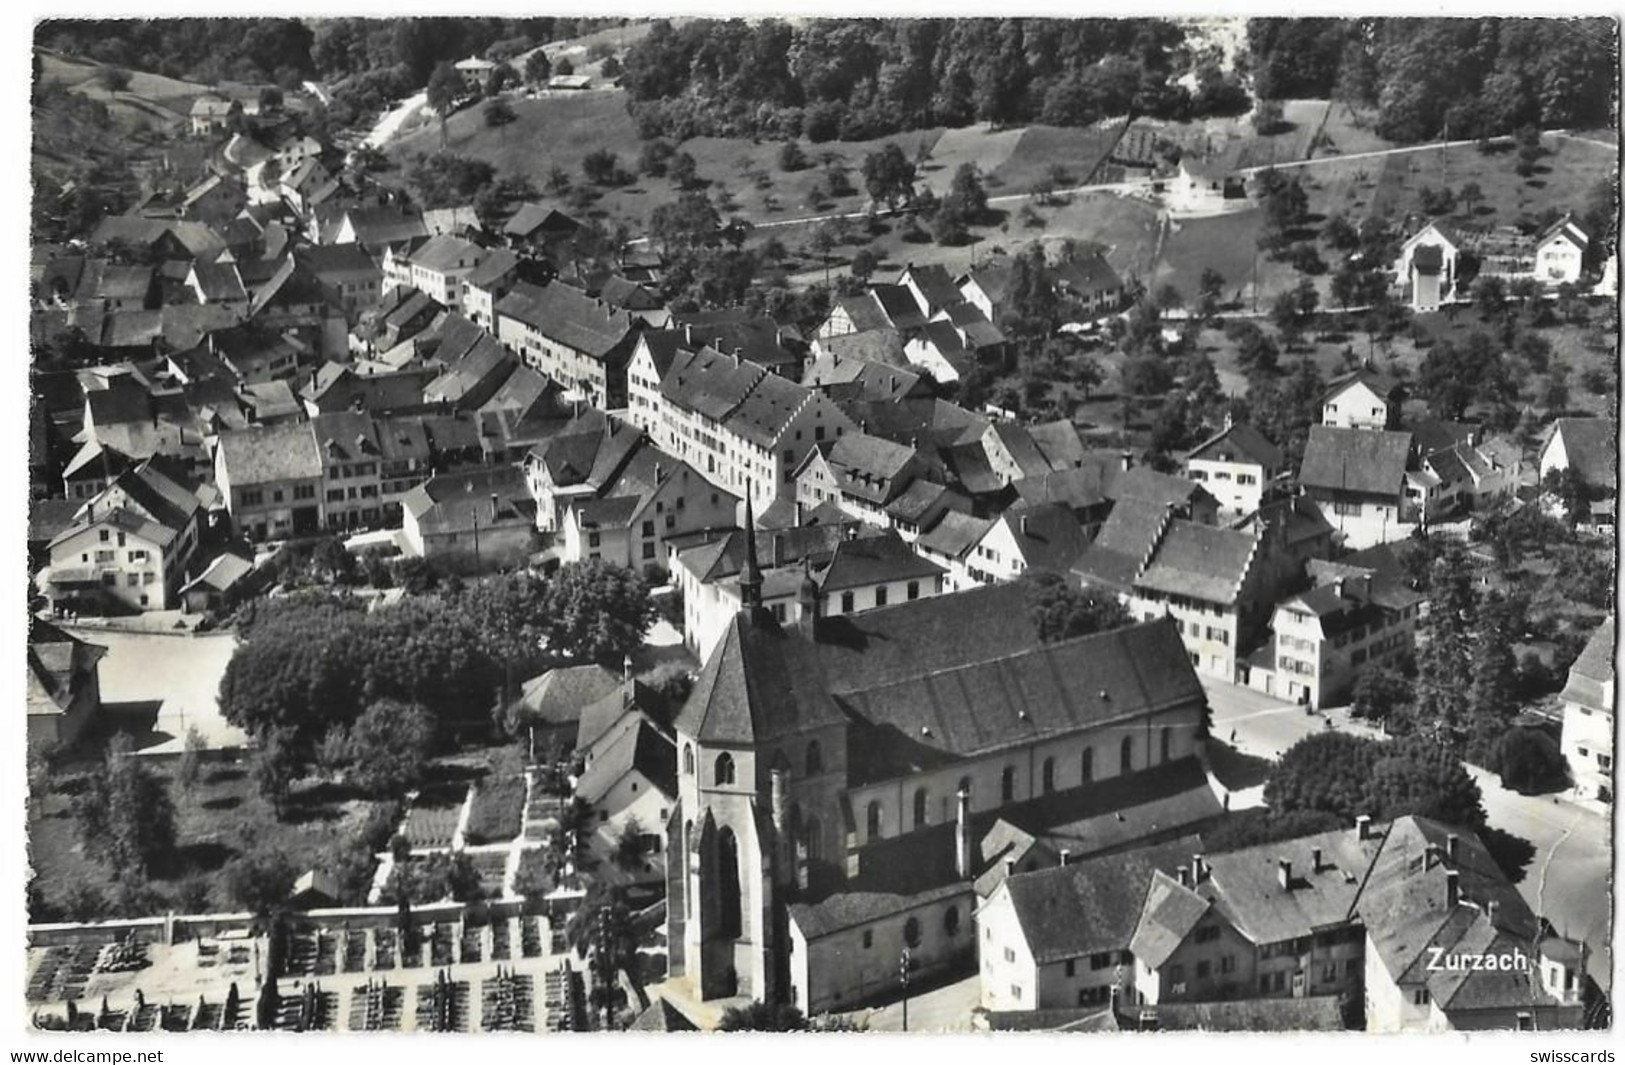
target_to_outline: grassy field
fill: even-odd
[[[1029,131],[1021,128],[992,131],[986,123],[973,126],[943,131],[932,146],[929,159],[921,168],[920,183],[940,197],[948,190],[955,172],[964,162],[976,165],[984,176],[999,174],[1001,168],[1012,156]]]
[[[265,847],[283,852],[300,872],[321,862],[334,846],[351,837],[373,804],[319,785],[294,792],[286,819],[278,821],[257,794],[244,764],[213,762],[206,764],[195,784],[184,788],[173,783],[174,761],[154,761],[148,764],[169,786],[177,811],[177,855],[172,867],[153,880],[152,887],[166,907],[187,912],[211,912],[235,908],[226,888],[225,874],[232,860],[249,849]],[[83,853],[77,838],[70,806],[75,788],[72,784],[44,796],[39,815],[28,826],[30,859],[41,895],[59,905],[77,890],[88,889],[111,899],[115,881],[105,866]],[[202,897],[187,898],[194,891]]]
[[[1315,151],[1316,157],[1379,151],[1394,147],[1393,143],[1377,135],[1371,127],[1375,116],[1370,112],[1354,109],[1345,102],[1337,101],[1329,104],[1329,110],[1325,115],[1321,145]]]
[[[1267,136],[1258,135],[1248,117],[1211,117],[1181,123],[1138,118],[1134,126],[1151,130],[1158,137],[1172,141],[1186,152],[1224,154],[1240,169],[1308,158],[1312,140],[1327,112],[1328,102],[1323,100],[1282,100],[1282,112],[1287,128]]]
[[[1548,153],[1529,180],[1517,177],[1515,155],[1510,149],[1484,153],[1475,146],[1437,147],[1372,159],[1327,162],[1302,170],[1312,214],[1328,215],[1341,212],[1353,217],[1382,217],[1396,220],[1421,211],[1420,195],[1423,188],[1437,190],[1447,185],[1458,193],[1468,183],[1477,184],[1484,198],[1471,206],[1458,202],[1455,220],[1477,226],[1511,225],[1548,207],[1583,210],[1592,186],[1613,174],[1618,158],[1603,147],[1568,138],[1548,137],[1542,140]]]
[[[988,168],[998,183],[995,195],[1029,191],[1048,178],[1051,168],[1058,165],[1069,175],[1072,184],[1082,184],[1099,168],[1118,139],[1118,130],[1035,125],[1022,130],[1013,151],[997,168]]]
[[[1194,300],[1203,270],[1216,269],[1225,279],[1227,297],[1241,300],[1245,306],[1266,309],[1271,298],[1297,284],[1299,276],[1291,266],[1274,262],[1256,251],[1263,218],[1257,209],[1206,218],[1187,218],[1173,222],[1159,254],[1152,287],[1171,284],[1189,301]],[[1255,299],[1255,268],[1257,290]]]

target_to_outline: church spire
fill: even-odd
[[[751,499],[747,493],[745,504],[744,520],[746,536],[746,554],[743,568],[739,581],[741,592],[741,605],[743,609],[753,611],[761,606],[761,596],[762,580],[757,559],[755,536],[755,529]]]

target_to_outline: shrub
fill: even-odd
[[[465,835],[466,841],[471,844],[508,842],[522,831],[526,788],[524,776],[509,776],[501,778],[484,780],[477,786]]]
[[[1523,794],[1530,794],[1561,790],[1569,785],[1568,767],[1557,743],[1546,733],[1538,729],[1515,727],[1505,731],[1498,744],[1496,751],[1503,786]]]

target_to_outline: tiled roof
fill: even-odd
[[[485,253],[480,246],[450,233],[443,233],[432,237],[409,255],[409,260],[413,266],[443,274],[458,269],[471,269],[479,264]]]
[[[958,558],[982,540],[996,519],[975,517],[965,513],[950,510],[944,513],[940,521],[917,540],[921,547],[948,558]]]
[[[1128,948],[1136,961],[1154,970],[1162,966],[1208,912],[1211,904],[1194,890],[1178,882],[1160,869],[1152,873],[1150,883]]]
[[[661,383],[662,397],[680,408],[696,412],[717,421],[722,421],[741,405],[767,371],[753,363],[721,354],[708,347],[696,352],[678,351]]]
[[[882,307],[868,292],[862,295],[841,298],[837,300],[837,307],[845,312],[855,332],[866,332],[879,329],[890,328],[894,325],[889,319]]]
[[[1411,446],[1410,433],[1363,429],[1347,429],[1315,425],[1310,427],[1299,476],[1299,483],[1305,487],[1356,492],[1381,496],[1399,496]]]
[[[1217,901],[1227,919],[1253,942],[1263,944],[1304,937],[1346,920],[1380,842],[1376,839],[1361,841],[1354,829],[1340,829],[1206,856],[1209,875],[1197,888],[1203,896]],[[1289,863],[1291,873],[1288,887],[1281,887],[1281,861]],[[1317,849],[1321,855],[1318,870],[1314,858]]]
[[[1235,604],[1258,542],[1247,533],[1210,527],[1194,522],[1176,519],[1168,527],[1146,568],[1135,580],[1134,586],[1174,595],[1184,595],[1207,602],[1228,605]]]
[[[901,368],[910,366],[904,352],[903,336],[894,328],[882,327],[821,339],[817,342],[822,350],[835,357],[834,366],[844,365],[848,360],[861,360],[865,362]]]
[[[1089,458],[1090,452],[1084,444],[1074,423],[1066,419],[1058,419],[1053,421],[1026,426],[1026,432],[1053,470],[1080,468]]]
[[[625,312],[614,310],[603,303],[568,285],[555,281],[543,287],[520,283],[498,302],[497,311],[526,325],[546,337],[594,359],[604,359],[623,343],[635,327],[635,320]]]
[[[230,552],[218,556],[200,573],[180,589],[182,593],[201,588],[222,592],[228,590],[254,569],[253,564]]]
[[[491,336],[485,335],[423,390],[426,403],[448,402],[462,406],[480,406],[505,383],[521,364],[517,358]]]
[[[237,488],[292,480],[320,478],[324,464],[313,430],[307,423],[258,427],[221,433],[218,444],[231,485]]]
[[[879,307],[890,325],[904,331],[925,326],[928,318],[922,311],[912,292],[904,286],[895,284],[872,284],[869,295]]]
[[[1088,582],[1126,590],[1149,561],[1171,519],[1169,509],[1163,505],[1127,499],[1116,503],[1093,542],[1073,569]]]
[[[1169,843],[1124,851],[1012,876],[1004,881],[1023,936],[1038,965],[1096,953],[1129,949],[1152,879],[1158,870],[1171,870],[1201,850],[1200,837],[1189,836]]]
[[[469,288],[488,289],[517,270],[521,261],[513,251],[504,248],[487,252],[481,261],[465,278],[465,283]]]
[[[751,443],[768,448],[775,446],[793,418],[809,403],[829,405],[827,400],[801,385],[774,374],[764,374],[725,421],[725,427]]]
[[[410,514],[423,535],[471,532],[475,527],[508,526],[527,526],[534,520],[535,505],[529,494],[522,469],[516,466],[501,465],[438,475],[412,489],[402,500],[402,508]]]
[[[763,743],[798,732],[847,721],[832,697],[815,647],[795,633],[782,630],[764,610],[736,613],[700,674],[677,720],[678,730],[702,743],[745,744]]]
[[[707,343],[728,354],[738,354],[743,358],[769,368],[782,367],[799,363],[802,358],[783,343],[783,329],[770,317],[752,317],[739,307],[673,314],[673,324],[685,328],[696,344]]]
[[[587,803],[596,805],[605,799],[614,785],[631,772],[638,772],[655,788],[669,798],[674,798],[677,791],[676,748],[672,740],[644,720],[640,720],[608,743],[595,757],[577,782],[576,794]]]
[[[581,227],[573,219],[556,210],[537,203],[524,203],[506,224],[503,231],[506,235],[523,238],[530,238],[539,230],[561,233],[572,232]]]
[[[1041,474],[1051,469],[1051,465],[1027,430],[1023,427],[1007,422],[995,422],[989,429],[1006,451],[1024,476]]]
[[[920,478],[914,478],[906,489],[886,505],[886,513],[896,520],[917,525],[942,501],[943,497],[954,495],[945,486]]]
[[[377,248],[427,236],[427,229],[421,217],[402,212],[392,207],[351,208],[347,214],[356,243],[369,247]]]
[[[1554,436],[1561,435],[1564,445],[1569,467],[1577,471],[1588,485],[1601,489],[1617,490],[1617,432],[1615,420],[1608,418],[1560,418],[1555,423]]]
[[[1057,285],[1081,297],[1088,297],[1103,293],[1120,290],[1123,286],[1122,280],[1103,255],[1096,254],[1082,256],[1050,267],[1049,272]]]
[[[518,704],[525,718],[552,725],[576,724],[585,708],[620,692],[623,681],[619,674],[596,664],[555,668],[523,683]]]
[[[821,591],[826,595],[848,589],[898,581],[935,579],[945,572],[941,567],[917,554],[893,531],[888,530],[884,535],[840,540],[834,546],[832,559],[819,576]]]
[[[1238,422],[1212,436],[1192,449],[1187,460],[1208,460],[1226,462],[1250,461],[1267,469],[1277,469],[1284,463],[1284,455],[1280,448],[1271,442],[1249,423]]]
[[[1395,389],[1396,383],[1392,378],[1369,369],[1361,368],[1333,379],[1322,394],[1322,402],[1328,401],[1355,384],[1363,384],[1381,399],[1386,400]]]
[[[952,758],[966,757],[1172,707],[1204,698],[1174,625],[1165,619],[987,658],[977,656],[930,673],[921,672],[887,683],[838,691],[842,705],[870,726],[862,746],[870,764],[851,767],[855,779],[886,779]]]
[[[1593,631],[1580,655],[1570,667],[1567,682],[1561,697],[1564,701],[1596,710],[1610,709],[1612,704],[1608,697],[1614,687],[1616,674],[1614,661],[1615,647],[1614,619],[1611,614]]]
[[[1115,500],[1132,500],[1181,507],[1188,505],[1209,494],[1200,484],[1187,478],[1161,472],[1145,466],[1136,466],[1108,480],[1107,494]]]
[[[1053,503],[1020,504],[1007,510],[1002,519],[1009,527],[1026,567],[1066,574],[1088,546],[1088,540],[1076,517],[1068,507]]]
[[[905,471],[915,456],[914,449],[865,433],[844,433],[827,452],[826,459],[841,491],[875,503],[884,503],[895,495],[899,487],[894,481]]]
[[[246,299],[247,294],[235,265],[230,263],[205,264],[196,262],[192,268],[196,274],[199,286],[204,300],[209,301],[240,299]]]

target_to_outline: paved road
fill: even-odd
[[[386,146],[406,121],[427,105],[427,94],[425,90],[410,97],[382,116],[371,132],[368,133],[363,143],[369,146],[381,149]]]
[[[1519,889],[1536,913],[1546,917],[1561,933],[1584,939],[1591,947],[1588,969],[1603,989],[1610,987],[1610,947],[1612,834],[1608,817],[1563,797],[1519,795],[1502,787],[1497,777],[1469,765],[1468,770],[1479,784],[1489,824],[1528,841],[1536,848]],[[1244,753],[1273,760],[1300,738],[1325,729],[1328,716],[1340,730],[1373,733],[1349,721],[1346,709],[1311,716],[1298,707],[1248,689],[1202,678],[1213,713],[1213,735]],[[1232,807],[1252,805],[1252,789],[1235,797]]]
[[[972,1030],[971,1011],[980,1004],[980,978],[974,975],[953,983],[911,996],[908,1001],[908,1032],[968,1032]],[[846,1015],[866,1023],[870,1032],[903,1032],[901,1001]]]
[[[219,715],[218,686],[237,643],[234,634],[222,633],[195,636],[98,630],[93,628],[64,626],[82,639],[109,648],[98,673],[103,704],[161,703],[153,734],[137,745],[152,753],[176,753],[183,749],[188,729],[197,728],[209,748],[238,747],[247,743],[246,733]]]

